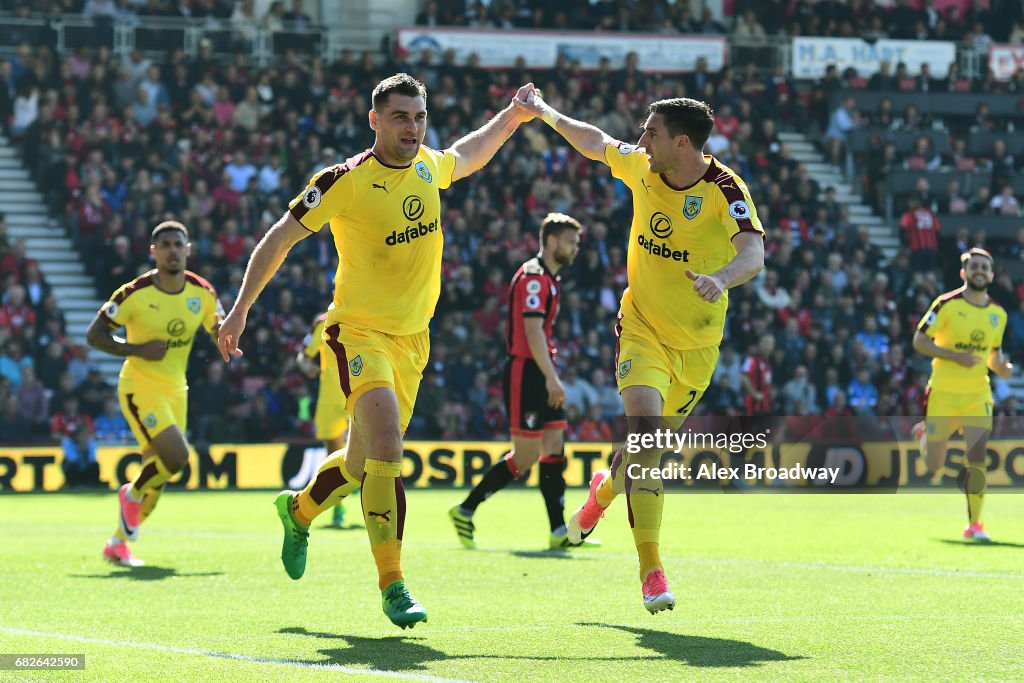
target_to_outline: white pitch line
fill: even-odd
[[[202,650],[151,643],[141,643],[128,641],[86,637],[75,635],[43,632],[14,628],[0,627],[0,633],[15,635],[38,637],[92,644],[105,645],[135,649],[210,657],[263,664],[318,670],[333,671],[356,675],[371,675],[389,678],[444,683],[473,683],[469,681],[439,677],[423,674],[409,673],[366,668],[356,668],[333,664],[320,664],[284,659],[265,658],[240,654]]]

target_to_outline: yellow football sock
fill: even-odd
[[[618,494],[614,490],[613,476],[609,476],[601,483],[596,492],[595,497],[599,505],[603,508],[607,508]]]
[[[324,511],[338,504],[341,500],[359,487],[359,482],[349,472],[345,463],[347,446],[333,453],[321,463],[317,473],[304,489],[296,495],[292,503],[292,512],[297,522],[308,527],[316,517]]]
[[[658,548],[663,510],[664,494],[661,480],[657,479],[632,480],[627,498],[629,519],[640,562],[640,576],[643,581],[650,571],[661,566]]]
[[[154,454],[145,459],[140,470],[133,483],[129,493],[137,500],[143,500],[147,491],[154,488],[163,486],[173,475],[159,456]]]
[[[640,568],[640,575],[641,581],[644,581],[652,569],[663,568],[660,558],[659,547],[661,546],[656,542],[646,542],[637,544]]]
[[[401,543],[404,529],[405,507],[406,503],[404,489],[400,476],[402,463],[371,459],[367,459],[362,484],[361,500],[365,524],[379,575],[379,586],[381,591],[394,581],[403,578],[400,565]]]
[[[984,467],[980,465],[969,464],[967,470],[967,480],[965,488],[968,508],[969,523],[974,524],[979,523],[981,519],[981,512],[984,500],[984,493],[986,486],[986,472]]]
[[[147,492],[142,503],[140,511],[140,526],[151,515],[164,489],[163,484],[161,486],[150,488]]]
[[[382,591],[389,585],[397,580],[403,579],[400,560],[402,544],[400,540],[392,540],[380,544],[371,548],[378,569],[379,579],[379,587]]]

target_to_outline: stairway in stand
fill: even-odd
[[[849,207],[851,221],[854,225],[867,227],[871,236],[871,241],[879,247],[884,255],[887,263],[895,256],[899,247],[899,235],[892,226],[887,225],[882,217],[874,215],[870,206],[863,202],[858,190],[845,181],[814,144],[803,133],[780,133],[779,138],[786,146],[792,158],[805,166],[809,175],[821,186],[822,194],[818,199],[824,199],[824,190],[829,187],[835,188],[837,201]]]
[[[9,241],[13,244],[19,240],[25,240],[27,257],[36,260],[58,303],[66,318],[68,338],[75,344],[85,344],[85,334],[89,324],[102,302],[97,298],[93,281],[87,276],[78,251],[73,248],[70,238],[61,224],[48,216],[44,199],[24,167],[18,152],[9,139],[0,136],[0,211],[6,214]],[[99,366],[106,380],[115,386],[122,360],[90,349],[89,363]]]

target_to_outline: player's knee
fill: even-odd
[[[187,448],[169,448],[160,453],[160,457],[166,467],[171,474],[175,474],[181,471],[185,466],[188,461],[188,452]]]
[[[539,449],[535,449],[528,451],[521,451],[517,448],[513,453],[512,458],[517,468],[520,472],[524,473],[532,467],[536,463],[539,458]]]
[[[385,430],[369,435],[366,439],[370,456],[374,459],[396,462],[400,462],[403,454],[403,447],[401,435],[397,430]]]

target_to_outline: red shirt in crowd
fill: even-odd
[[[754,391],[763,394],[759,401],[753,393],[746,395],[744,399],[745,410],[748,415],[766,415],[772,412],[772,372],[771,367],[765,359],[757,355],[746,357],[742,367],[742,371],[748,379]]]
[[[903,216],[900,224],[902,229],[907,231],[911,251],[926,250],[934,250],[938,248],[938,240],[937,236],[940,229],[940,223],[936,215],[927,208],[918,208],[907,211]]]

